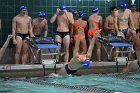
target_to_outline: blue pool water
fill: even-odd
[[[34,77],[30,79],[21,78],[15,79],[3,80],[5,79],[0,79],[0,93],[57,93],[55,92],[60,93],[116,93],[140,93],[140,73],[133,73],[129,74],[116,74],[98,75],[87,75],[68,77],[63,77],[57,78],[49,77],[45,77],[45,81],[43,77]]]

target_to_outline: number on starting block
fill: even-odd
[[[48,64],[50,65],[53,64],[51,65],[56,64],[56,59],[43,59],[42,62],[42,64]]]
[[[115,57],[115,61],[120,62],[124,62],[128,61],[128,57]]]

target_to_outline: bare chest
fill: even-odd
[[[130,14],[126,12],[127,13],[123,12],[120,12],[118,16],[118,19],[124,21],[129,19],[130,15]]]
[[[43,22],[36,22],[34,25],[35,28],[44,28],[45,27],[45,23]]]
[[[57,20],[60,22],[66,21],[64,22],[68,21],[68,19],[66,15],[67,14],[62,14],[64,15],[58,15]]]
[[[109,17],[108,19],[109,25],[113,25],[114,23],[114,18],[113,17]]]
[[[18,25],[25,25],[29,24],[30,20],[26,18],[17,18],[17,21],[16,21]]]

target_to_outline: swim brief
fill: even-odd
[[[68,66],[68,64],[65,65],[65,69],[67,73],[68,74],[72,74],[76,73],[77,70],[70,70]]]

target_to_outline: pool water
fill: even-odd
[[[57,93],[55,92],[60,93],[116,93],[140,93],[140,73],[131,73],[129,74],[112,74],[94,75],[87,75],[68,77],[61,77],[57,78],[51,77],[44,77],[46,78],[40,77],[35,77],[28,79],[23,78],[13,79],[3,80],[5,79],[0,79],[0,93]]]

